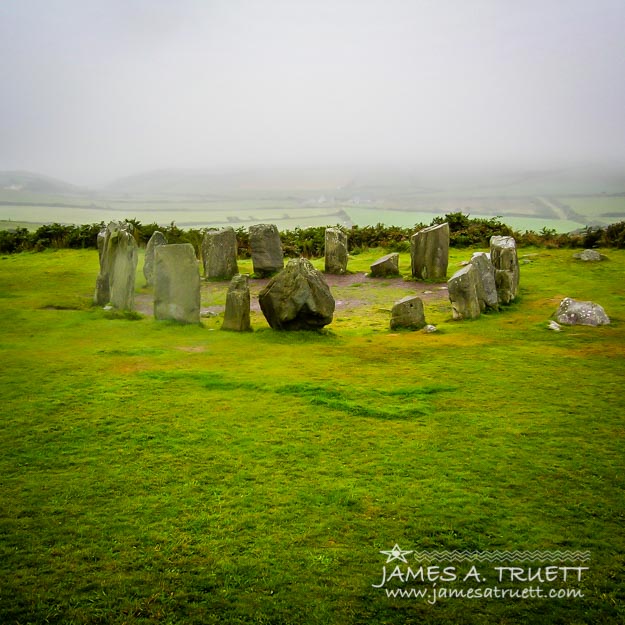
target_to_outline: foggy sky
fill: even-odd
[[[215,168],[269,166],[385,165],[390,166],[518,164],[537,167],[554,162],[625,162],[625,1],[617,0],[221,0],[4,0],[0,5],[0,168],[37,171],[77,183],[95,184],[119,176],[157,168]]]

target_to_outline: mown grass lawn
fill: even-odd
[[[367,282],[346,287],[338,296],[363,302],[340,313],[324,333],[283,333],[271,331],[259,313],[253,314],[253,334],[219,332],[220,317],[203,320],[202,327],[157,323],[149,315],[134,321],[90,307],[97,271],[96,251],[59,251],[0,258],[0,392],[0,623],[274,623],[344,624],[349,623],[623,623],[625,536],[623,380],[625,368],[625,251],[602,250],[611,260],[594,265],[573,261],[571,250],[522,249],[521,297],[510,308],[472,322],[452,322],[450,304],[441,298],[426,302],[426,315],[440,330],[433,334],[388,331],[388,310],[404,289]],[[400,560],[387,564],[386,552],[396,544],[408,551],[582,550],[591,552],[582,579],[543,583],[544,588],[578,589],[584,597],[564,599],[443,599],[391,598],[379,586],[384,565],[389,576]],[[545,326],[564,295],[601,303],[614,323],[602,328],[574,327],[555,334]],[[203,305],[223,302],[226,285],[205,286]],[[351,259],[350,270],[365,271],[381,249]],[[386,587],[434,588],[430,581],[406,583],[397,576]],[[453,250],[450,273],[472,250]],[[459,580],[447,585],[458,589],[479,584]],[[563,565],[556,560],[522,566]],[[537,585],[515,581],[510,589]],[[489,575],[481,587],[497,585]]]

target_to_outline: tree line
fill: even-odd
[[[456,247],[488,246],[489,238],[494,235],[514,236],[518,246],[561,247],[581,248],[604,247],[625,248],[625,220],[605,227],[587,227],[579,232],[558,234],[555,230],[544,228],[540,231],[515,232],[498,217],[488,218],[472,218],[459,211],[434,218],[429,226],[448,222],[450,229],[450,246]],[[96,248],[98,234],[105,224],[101,223],[85,225],[67,225],[56,223],[44,225],[32,232],[23,227],[0,231],[0,253],[5,254],[63,248],[76,249]],[[347,232],[349,252],[355,254],[367,249],[381,247],[390,251],[405,252],[410,250],[410,237],[418,230],[428,226],[420,223],[410,228],[383,225],[342,227],[334,226]],[[280,235],[285,256],[314,258],[324,256],[325,227],[309,227],[282,231]],[[198,228],[181,229],[173,222],[164,227],[157,224],[141,224],[137,219],[128,219],[134,227],[134,235],[139,246],[144,246],[156,230],[162,231],[169,243],[191,243],[199,257],[204,233],[215,228]],[[250,257],[249,234],[246,227],[235,228],[240,258]]]

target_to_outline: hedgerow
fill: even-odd
[[[491,235],[514,236],[519,246],[535,246],[551,248],[574,247],[608,247],[625,248],[625,221],[612,224],[604,228],[589,227],[578,233],[557,234],[555,230],[544,228],[538,233],[533,231],[515,232],[498,217],[487,219],[470,217],[460,212],[434,217],[430,225],[435,225],[447,222],[450,228],[450,243],[451,247],[487,246]],[[64,225],[56,223],[44,225],[32,233],[25,228],[0,231],[0,253],[5,254],[63,248],[97,248],[97,235],[105,223],[86,225]],[[404,252],[410,250],[410,236],[427,225],[419,223],[410,228],[387,226],[379,223],[374,226],[354,226],[347,228],[335,225],[347,233],[349,250],[353,255],[370,248],[380,247],[393,251]],[[320,257],[324,255],[325,227],[298,228],[280,233],[283,250],[286,257]],[[204,233],[211,228],[181,230],[173,221],[167,226],[160,226],[156,223],[144,224],[135,219],[127,219],[134,227],[134,235],[139,246],[144,246],[156,230],[163,232],[169,243],[191,243],[199,257]],[[240,257],[245,258],[250,256],[249,235],[246,227],[235,229]]]

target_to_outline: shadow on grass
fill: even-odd
[[[401,387],[388,390],[382,390],[360,387],[333,385],[320,385],[305,382],[281,385],[262,384],[251,381],[234,380],[215,373],[157,372],[144,373],[148,377],[166,382],[177,380],[195,381],[209,392],[224,392],[229,394],[235,391],[243,391],[256,392],[265,394],[269,393],[299,399],[312,406],[320,407],[353,416],[392,420],[400,420],[429,415],[434,411],[428,398],[436,394],[456,391],[455,387],[440,385],[432,385]]]
[[[303,344],[325,343],[329,340],[338,340],[340,337],[335,334],[332,330],[325,328],[317,330],[275,330],[271,328],[261,328],[254,331],[254,336],[266,342],[274,344],[286,344],[290,345]]]

